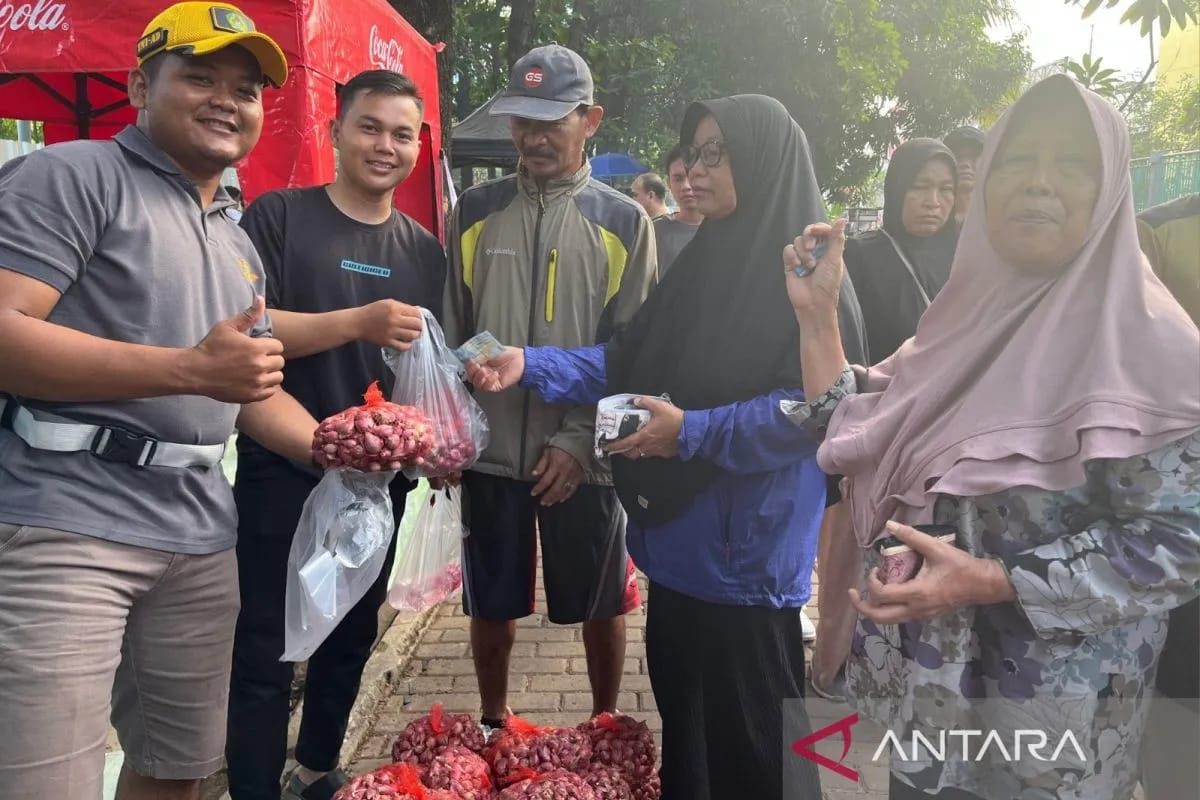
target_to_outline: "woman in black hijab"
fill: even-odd
[[[518,382],[550,402],[592,403],[609,394],[632,393],[653,416],[646,428],[610,446],[616,488],[629,517],[627,536],[630,554],[650,579],[646,651],[652,686],[663,724],[663,800],[819,798],[819,784],[813,763],[793,753],[784,758],[784,743],[803,737],[809,729],[802,701],[789,704],[785,722],[784,700],[804,697],[805,667],[799,609],[807,600],[819,524],[826,501],[826,478],[813,461],[813,442],[792,432],[780,405],[802,397],[797,324],[778,270],[779,251],[797,224],[826,219],[804,134],[778,101],[764,96],[744,95],[693,104],[680,131],[691,183],[706,220],[633,320],[606,345],[580,349],[514,348],[483,366],[469,365],[468,376],[482,390],[499,391]],[[851,285],[844,285],[841,310],[848,314],[844,345],[862,353],[862,326]]]
[[[943,144],[934,139],[920,138],[907,141],[895,150],[887,169],[882,229],[848,240],[843,258],[856,290],[866,326],[870,364],[884,360],[915,333],[917,321],[948,279],[958,235],[953,216],[958,169],[954,154]]]

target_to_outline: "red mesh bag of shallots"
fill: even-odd
[[[592,747],[587,734],[574,728],[542,728],[516,716],[510,716],[505,723],[505,728],[497,733],[483,755],[490,766],[499,785],[503,787],[520,780],[525,770],[540,775],[559,770],[577,771],[586,767],[592,756]]]
[[[506,788],[499,795],[497,800],[597,800],[595,792],[580,776],[570,772],[559,770],[541,774],[533,773],[529,770],[522,769],[518,771],[522,778]]]
[[[285,600],[285,661],[304,661],[312,655],[357,602],[363,598],[384,568],[389,544],[396,529],[388,485],[398,470],[413,454],[428,446],[428,423],[405,421],[407,414],[419,412],[386,402],[375,383],[365,393],[366,403],[326,419],[314,435],[314,457],[328,469],[304,503],[290,549]]]
[[[634,800],[633,792],[620,767],[608,766],[593,762],[587,769],[579,773],[586,783],[592,788],[597,800]]]
[[[478,723],[469,714],[445,714],[442,704],[434,704],[429,715],[412,721],[399,736],[393,746],[392,755],[395,762],[424,766],[428,765],[444,750],[451,747],[460,746],[477,754],[484,750],[485,742],[483,733]]]
[[[434,430],[428,417],[415,407],[387,402],[375,381],[366,391],[363,405],[350,408],[322,420],[314,435],[313,454],[318,464],[327,468],[350,468],[370,472],[397,471],[427,457],[435,448]]]
[[[578,726],[580,730],[588,735],[592,748],[592,763],[621,768],[631,787],[636,788],[656,774],[657,754],[654,738],[645,722],[638,721],[626,715],[616,715],[605,712]]]
[[[421,783],[419,774],[413,766],[402,764],[391,764],[369,773],[355,777],[339,788],[332,800],[431,800],[429,794]]]
[[[451,746],[438,753],[429,765],[424,768],[422,779],[424,784],[431,789],[449,790],[461,800],[490,800],[493,794],[493,783],[489,766],[478,754],[462,746]]]

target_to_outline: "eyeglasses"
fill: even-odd
[[[683,155],[684,167],[690,170],[698,161],[708,168],[713,168],[719,165],[728,153],[728,149],[724,142],[714,139],[706,142],[698,147],[692,146],[685,148]]]

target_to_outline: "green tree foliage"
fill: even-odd
[[[1067,4],[1082,7],[1082,16],[1086,19],[1102,7],[1111,8],[1121,6],[1125,9],[1120,21],[1125,23],[1139,25],[1142,37],[1150,35],[1156,22],[1158,22],[1161,35],[1166,35],[1173,25],[1181,28],[1200,22],[1200,4],[1193,0],[1064,0]]]
[[[833,201],[855,202],[856,189],[874,174],[891,146],[903,137],[940,134],[992,107],[1023,80],[1031,61],[1020,37],[993,43],[986,34],[988,24],[1011,16],[1009,0],[717,0],[537,0],[534,43],[571,42],[591,63],[606,116],[596,142],[597,150],[625,150],[656,166],[665,151],[675,140],[684,109],[692,100],[732,93],[759,92],[779,98],[804,127],[814,151],[819,179]],[[459,119],[505,85],[509,5],[492,0],[456,0],[454,33],[456,110]]]
[[[452,0],[389,0],[390,5],[430,42],[450,44],[453,19]],[[454,73],[453,49],[449,48],[438,56],[439,99],[443,145],[448,144],[454,114],[451,91]]]
[[[1152,154],[1200,150],[1200,83],[1195,79],[1188,79],[1169,87],[1157,86],[1137,94],[1125,112],[1131,136],[1134,158],[1146,157]]]
[[[0,140],[6,140],[15,141],[18,139],[17,132],[17,125],[16,120],[10,119],[0,119]],[[39,143],[43,142],[42,125],[40,122],[34,122],[30,134],[32,141]]]
[[[1116,97],[1123,84],[1115,69],[1104,68],[1100,57],[1093,59],[1089,53],[1085,53],[1079,61],[1068,60],[1066,64],[1067,71],[1083,86],[1111,100]]]

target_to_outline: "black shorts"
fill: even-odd
[[[519,619],[534,613],[538,539],[541,534],[543,579],[549,620],[557,625],[618,617],[641,605],[632,563],[625,546],[625,514],[612,487],[584,485],[566,502],[543,508],[531,493],[534,483],[467,471],[463,477],[463,519],[469,533],[463,544],[464,610],[471,617],[495,621]]]

